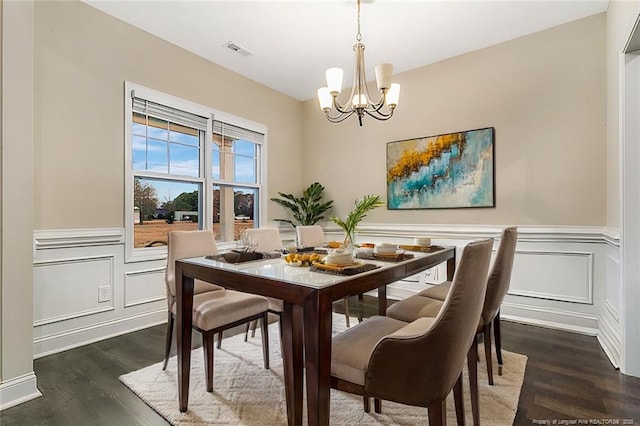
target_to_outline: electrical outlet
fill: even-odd
[[[108,284],[104,286],[99,286],[98,289],[98,301],[99,303],[111,301],[111,288]]]

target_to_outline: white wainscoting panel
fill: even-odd
[[[617,323],[619,320],[620,298],[621,283],[620,282],[620,263],[619,259],[607,254],[606,269],[606,308]]]
[[[114,256],[96,256],[90,257],[72,258],[44,261],[34,263],[34,327],[107,311],[114,309]],[[110,300],[103,302],[98,302],[98,287],[107,286],[111,295]]]
[[[127,308],[138,305],[166,299],[165,272],[166,267],[151,269],[126,272],[124,279],[124,307]]]
[[[166,322],[166,309],[164,281],[165,258],[134,264],[124,263],[124,230],[120,228],[100,229],[38,230],[34,232],[35,251],[34,270],[34,358],[40,357],[118,335]],[[108,293],[108,301],[98,302],[100,288]]]
[[[39,230],[34,232],[35,253],[34,270],[34,355],[38,357],[161,323],[166,321],[164,274],[167,260],[158,258],[134,263],[125,263],[125,234],[122,228],[70,230]],[[519,226],[518,241],[510,290],[502,307],[502,316],[507,319],[598,336],[598,340],[615,366],[624,347],[620,324],[622,313],[619,237],[616,231],[599,227],[555,227]],[[504,226],[482,225],[368,224],[358,227],[358,241],[387,242],[411,244],[414,236],[431,236],[433,244],[456,246],[458,260],[464,246],[474,239],[492,237],[498,239]],[[392,284],[388,292],[389,298],[404,298],[446,278],[446,270],[443,266],[425,275]],[[110,285],[112,297],[109,302],[98,303],[98,286]],[[330,239],[339,239],[343,233],[331,223],[325,223],[325,232]]]
[[[525,251],[517,250],[514,263],[510,288],[507,294],[568,302],[593,304],[593,253],[583,252],[541,251]]]

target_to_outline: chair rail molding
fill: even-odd
[[[401,237],[412,238],[418,235],[425,235],[430,236],[434,239],[463,239],[499,237],[503,229],[509,226],[518,226],[518,242],[525,242],[532,241],[539,242],[585,242],[606,243],[615,247],[619,247],[620,241],[620,236],[617,229],[601,226],[544,226],[507,224],[503,225],[492,225],[472,224],[468,225],[452,224],[411,224],[389,223],[363,223],[357,227],[357,235],[377,237]],[[323,224],[326,233],[341,234],[341,229],[329,222]]]
[[[48,230],[34,230],[34,250],[53,249],[79,247],[124,244],[124,228],[93,228],[89,229],[70,229]]]

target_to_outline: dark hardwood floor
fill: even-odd
[[[613,368],[593,337],[502,321],[503,346],[505,350],[528,355],[528,360],[515,425],[533,425],[537,421],[556,420],[556,424],[640,424],[640,379],[623,375]],[[0,412],[1,426],[18,425],[163,425],[168,424],[118,380],[119,375],[162,361],[166,326],[157,326],[35,360],[34,367],[42,397]],[[374,311],[375,299],[366,297],[364,311],[365,316]],[[352,315],[356,313],[355,298],[352,305]],[[195,344],[200,341],[199,336],[194,335]],[[336,310],[340,311],[341,303],[337,303]]]

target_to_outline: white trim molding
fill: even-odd
[[[22,403],[36,398],[42,396],[41,392],[37,388],[37,379],[35,373],[31,371],[31,373],[16,377],[0,383],[0,411],[4,410]]]
[[[547,257],[551,259],[556,259],[560,257],[581,258],[585,259],[584,269],[582,278],[584,279],[582,289],[582,293],[578,295],[563,294],[560,292],[553,292],[555,293],[541,291],[510,289],[507,294],[512,295],[567,302],[579,303],[593,305],[593,260],[594,254],[590,252],[564,251],[550,251],[516,250],[516,256],[530,255]]]
[[[35,359],[49,355],[89,344],[95,342],[161,324],[167,322],[167,310],[165,305],[165,307],[137,315],[128,316],[86,326],[81,328],[65,330],[59,333],[39,337],[34,339],[34,357]]]
[[[534,306],[504,301],[502,305],[501,312],[501,318],[521,323],[556,329],[593,336],[598,336],[599,332],[599,320],[598,316],[568,310]]]
[[[34,230],[34,250],[54,249],[93,246],[99,246],[119,244],[124,244],[124,228],[93,228],[89,229],[71,229],[49,230]]]
[[[504,228],[512,225],[476,225],[442,224],[417,224],[363,223],[357,227],[357,234],[361,235],[387,237],[402,237],[411,238],[425,235],[430,236],[434,239],[467,239],[499,237]],[[614,245],[619,245],[620,236],[615,229],[597,226],[553,226],[513,225],[518,227],[518,242],[550,242],[605,243]],[[325,223],[325,231],[333,233],[343,233],[340,229],[331,223]]]
[[[142,277],[152,277],[155,275],[161,274],[162,278],[162,282],[164,282],[164,274],[166,270],[166,267],[161,267],[157,268],[152,268],[148,269],[131,271],[124,274],[124,308],[128,308],[167,299],[166,292],[166,286],[162,285],[158,292],[159,294],[153,295],[145,294],[141,297],[135,298],[134,294],[134,287],[133,280]],[[145,283],[145,287],[150,287],[146,281]]]

